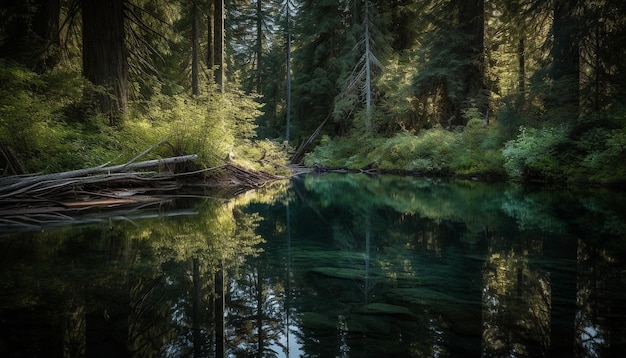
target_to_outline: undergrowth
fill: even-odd
[[[238,163],[273,173],[284,174],[288,156],[283,145],[257,140],[254,119],[260,115],[260,106],[253,96],[237,92],[199,97],[180,95],[155,95],[149,100],[132,102],[124,122],[117,126],[111,126],[108,119],[94,110],[95,104],[83,94],[94,90],[92,85],[73,72],[58,71],[48,74],[37,74],[10,63],[2,61],[0,65],[0,144],[10,149],[26,172],[56,172],[110,164],[124,163],[155,144],[164,142],[139,160],[155,159],[196,153],[200,157],[194,164],[198,169],[220,165],[228,153],[234,153]]]
[[[421,131],[417,134],[399,133],[389,138],[374,138],[363,135],[353,135],[348,137],[333,139],[324,136],[320,145],[305,158],[305,164],[310,166],[317,163],[329,168],[363,169],[370,168],[388,171],[419,172],[417,173],[474,176],[504,176],[503,159],[500,149],[501,139],[495,126],[486,127],[475,121],[471,121],[464,129],[452,131],[439,127]]]

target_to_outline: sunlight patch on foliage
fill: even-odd
[[[165,139],[165,144],[154,149],[141,159],[153,159],[197,153],[201,167],[209,167],[221,164],[227,153],[235,151],[242,163],[259,170],[286,174],[287,155],[286,148],[269,141],[256,142],[256,119],[262,113],[255,96],[233,91],[222,95],[212,94],[199,97],[156,94],[148,101],[138,101],[131,104],[126,120],[117,127],[111,126],[108,119],[95,111],[96,107],[92,99],[84,95],[86,88],[92,86],[77,74],[57,71],[42,75],[2,61],[0,65],[0,142],[12,149],[27,172],[54,172],[96,166],[109,162],[113,164],[123,163]]]
[[[329,168],[338,168],[357,169],[372,168],[390,171],[401,171],[437,174],[484,175],[503,175],[502,157],[499,151],[500,138],[496,128],[469,126],[460,131],[451,131],[438,127],[422,131],[416,135],[402,132],[390,138],[374,138],[363,136],[340,137],[332,140],[328,137],[323,138],[321,143],[305,160],[305,165],[321,164]]]

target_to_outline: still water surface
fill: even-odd
[[[229,200],[191,199],[173,201],[170,205],[121,213],[100,213],[82,217],[83,224],[50,228],[1,226],[0,243],[0,355],[4,357],[211,357],[215,356],[312,357],[521,357],[525,356],[620,357],[626,352],[626,194],[602,189],[530,188],[501,184],[358,175],[304,176]]]

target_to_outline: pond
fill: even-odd
[[[86,213],[72,225],[51,226],[32,221],[27,226],[0,222],[0,356],[5,357],[222,357],[364,357],[551,356],[614,357],[626,353],[626,193],[596,188],[532,188],[508,184],[403,177],[329,174],[302,176],[226,200],[189,194],[162,205],[124,212]]]

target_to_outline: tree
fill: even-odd
[[[60,0],[6,0],[0,6],[0,51],[1,57],[18,61],[39,72],[53,68],[60,61],[59,40],[59,27],[61,4]]]
[[[192,21],[192,83],[192,94],[196,96],[199,95],[199,53],[199,21],[198,6],[199,8],[198,0],[192,0],[192,9],[191,13]]]
[[[349,1],[343,0],[338,3],[334,0],[314,1],[302,1],[300,10],[294,22],[299,44],[294,53],[294,61],[293,66],[294,76],[293,87],[295,100],[293,104],[301,130],[308,132],[313,130],[324,117],[333,110],[334,98],[339,92],[338,79],[342,78],[342,67],[348,74],[355,62],[350,60],[347,66],[342,63],[340,56],[349,43],[346,34],[351,23],[352,14],[349,7]],[[338,121],[336,130],[340,132],[348,128]]]
[[[347,111],[343,109],[341,115],[350,115],[355,110],[357,105],[363,104],[365,113],[365,129],[367,133],[372,134],[372,113],[373,77],[377,71],[382,71],[383,67],[373,52],[374,39],[370,30],[372,23],[370,13],[370,0],[364,0],[363,21],[362,20],[363,33],[361,38],[356,47],[362,54],[349,77],[348,83],[339,96],[338,102],[343,99],[348,101]]]
[[[543,58],[542,48],[550,30],[550,10],[547,5],[539,2],[534,3],[520,0],[500,0],[487,2],[486,14],[490,14],[486,21],[485,39],[487,51],[485,60],[486,68],[486,76],[491,81],[492,91],[500,96],[510,96],[518,110],[522,109],[527,102],[530,76],[539,68]]]
[[[214,28],[213,36],[214,44],[214,48],[213,52],[214,56],[214,71],[215,83],[217,84],[219,92],[224,93],[226,84],[225,71],[225,46],[224,20],[225,16],[224,9],[224,0],[214,0],[214,14],[213,18]]]
[[[552,62],[548,74],[549,78],[555,82],[554,92],[550,94],[548,105],[552,108],[561,111],[566,110],[564,117],[572,119],[578,117],[579,108],[580,84],[580,45],[581,37],[580,0],[556,0],[554,4],[552,31],[552,43],[550,55]]]
[[[623,47],[613,46],[626,40],[626,6],[624,2],[613,0],[602,0],[604,1],[587,2],[583,3],[583,13],[587,15],[583,19],[584,35],[581,40],[580,62],[581,104],[585,109],[599,112],[609,109],[615,96],[625,93],[625,79],[619,74],[624,73],[626,64],[624,60],[626,54]]]
[[[295,7],[292,0],[285,0],[283,7],[284,8],[287,37],[286,50],[286,102],[285,117],[286,117],[285,141],[289,142],[290,137],[291,117],[291,64],[292,42],[292,35],[291,16],[292,12]]]
[[[476,0],[468,1],[454,0],[446,3],[432,2],[430,13],[433,29],[424,39],[424,46],[420,51],[420,61],[424,62],[423,67],[419,68],[413,84],[418,101],[424,103],[424,108],[432,107],[425,104],[430,103],[434,104],[434,109],[430,114],[435,121],[448,126],[465,124],[464,112],[473,106],[485,115],[488,105],[488,94],[485,89],[484,70],[484,0]]]
[[[104,92],[96,94],[101,111],[109,116],[111,124],[119,124],[123,115],[127,108],[128,92],[128,53],[125,40],[124,0],[114,0],[106,2],[91,0],[82,0],[83,40],[83,72],[85,77],[95,84],[104,88]]]

